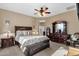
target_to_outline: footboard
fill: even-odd
[[[26,56],[31,56],[44,49],[48,47],[49,47],[49,40],[46,40],[38,43],[36,43],[25,47],[27,48],[24,53]]]

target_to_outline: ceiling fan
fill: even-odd
[[[43,16],[47,14],[48,14],[52,13],[48,11],[48,7],[40,7],[39,11],[38,9],[33,9],[38,12],[39,12],[40,15]],[[35,14],[37,14],[36,12]]]

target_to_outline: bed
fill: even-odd
[[[15,44],[18,45],[26,56],[31,56],[44,49],[49,47],[49,38],[45,36],[37,35],[32,35],[32,27],[19,26],[15,26],[15,33],[16,37],[15,40]]]

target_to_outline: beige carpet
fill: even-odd
[[[52,42],[50,41],[50,48],[47,48],[48,49],[42,50],[41,52],[39,52],[33,56],[61,56],[61,55],[59,55],[59,52],[57,53],[58,50],[60,50],[61,47],[64,48],[60,51],[60,53],[65,53],[63,52],[63,49],[68,50],[68,46],[64,45],[64,44],[59,44],[59,43]],[[56,52],[56,53],[55,53]],[[56,55],[57,54],[57,55]],[[62,55],[63,56],[63,55]]]
[[[0,50],[0,56],[24,56],[24,55],[18,46],[12,46],[12,47],[1,49]]]
[[[54,53],[54,56],[60,52],[57,53],[58,50],[60,51],[61,50],[62,51],[63,49],[66,49],[67,51],[68,47],[65,45],[64,44],[54,43],[54,42],[50,42],[50,48],[47,48],[37,53],[37,54],[35,54],[34,56],[53,56]],[[20,49],[18,46],[13,46],[8,48],[0,49],[0,56],[24,56],[23,52]],[[60,49],[61,46],[63,49]],[[60,49],[60,50],[59,50]],[[63,53],[63,52],[62,53]]]

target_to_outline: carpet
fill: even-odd
[[[24,56],[23,52],[22,52],[18,46],[11,46],[13,47],[3,48],[5,49],[0,49],[0,56]]]
[[[63,56],[61,53],[61,51],[64,52],[63,48],[64,49],[68,50],[66,49],[68,49],[68,45],[67,47],[66,45],[53,42],[50,41],[50,47],[43,50],[33,55],[34,56],[58,56],[62,55]],[[2,49],[0,47],[0,56],[25,56],[22,51],[18,46],[14,46],[10,47]],[[61,49],[61,47],[62,47],[62,48]]]

